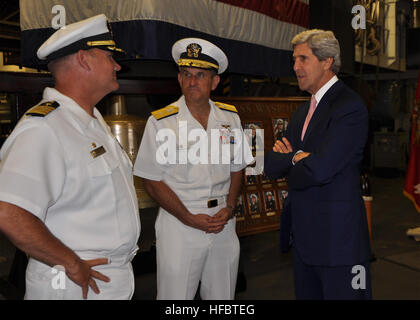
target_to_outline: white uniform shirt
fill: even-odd
[[[176,106],[180,109],[177,114],[158,120],[154,116],[150,116],[147,122],[140,147],[134,167],[134,174],[147,179],[165,182],[182,201],[203,201],[203,203],[209,199],[224,197],[228,194],[230,185],[230,173],[240,171],[254,161],[248,144],[245,139],[232,135],[235,131],[244,136],[239,117],[236,113],[220,109],[213,101],[209,101],[211,108],[207,124],[208,164],[192,164],[189,160],[183,165],[179,158],[192,152],[192,147],[197,144],[195,140],[184,143],[180,135],[188,136],[193,129],[205,130],[200,123],[192,116],[185,102],[185,97],[181,96],[179,100],[170,105]],[[157,133],[162,129],[171,129],[176,135],[176,164],[159,164],[155,155],[165,156],[169,154],[162,155],[160,146],[161,142],[156,141]],[[211,149],[212,129],[220,129],[221,134],[215,136],[219,143],[219,164],[215,163],[211,158],[217,158],[217,148]],[[229,145],[230,152],[228,161],[222,161],[222,151],[223,145]],[[239,152],[234,152],[235,148]]]
[[[140,232],[140,224],[137,199],[133,183],[132,165],[128,157],[111,134],[99,111],[95,107],[94,112],[96,119],[87,114],[76,102],[52,88],[45,88],[42,101],[56,101],[61,106],[44,117],[24,116],[0,150],[0,200],[16,205],[32,213],[45,223],[51,233],[83,258],[90,258],[117,255],[128,255],[137,249],[137,242]],[[102,146],[106,152],[95,157],[90,152]]]

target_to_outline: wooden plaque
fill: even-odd
[[[284,200],[288,192],[287,181],[284,179],[271,180],[263,174],[256,176],[245,176],[242,190],[236,207],[237,215],[237,222],[236,229],[239,237],[279,229],[280,225],[280,217],[282,210]],[[255,97],[216,97],[212,100],[234,105],[237,109],[244,129],[253,128],[264,129],[264,149],[267,153],[272,147],[276,138],[280,138],[286,129],[293,113],[297,107],[309,99],[305,97],[269,98]]]

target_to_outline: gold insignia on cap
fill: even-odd
[[[190,57],[198,58],[198,57],[202,50],[202,48],[199,44],[195,43],[192,43],[187,46],[187,56]]]
[[[111,40],[99,40],[97,41],[87,41],[86,44],[87,46],[94,47],[100,46],[102,47],[106,47],[108,50],[113,51],[124,53],[126,52],[122,49],[116,47],[115,41]]]
[[[96,146],[97,146],[95,142],[92,142],[92,148],[96,148]]]
[[[162,119],[178,113],[179,112],[179,108],[177,106],[171,105],[169,106],[168,106],[152,112],[152,114],[157,120],[161,120]]]
[[[220,67],[215,64],[206,61],[191,59],[179,59],[177,63],[178,63],[179,66],[190,67],[202,68],[207,69],[215,68],[216,70]]]
[[[118,48],[115,46],[107,46],[107,49],[111,51],[115,51],[117,52],[124,53],[125,55],[125,51],[122,49]]]
[[[87,41],[87,45],[90,46],[106,46],[110,45],[111,46],[115,46],[115,42],[112,40],[100,40],[96,41]]]
[[[179,67],[210,69],[214,69],[219,74],[225,71],[228,65],[228,60],[226,54],[218,47],[212,43],[204,39],[198,38],[184,38],[175,42],[172,47],[172,57]]]
[[[85,50],[97,47],[104,50],[124,52],[117,48],[114,41],[111,28],[107,26],[107,18],[104,14],[100,14],[68,25],[64,28],[61,28],[53,33],[39,48],[37,52],[37,57],[41,60],[52,61],[64,56],[77,52],[79,50]]]

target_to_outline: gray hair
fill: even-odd
[[[300,33],[295,36],[292,41],[293,48],[297,45],[305,43],[308,43],[308,45],[312,50],[313,54],[321,61],[323,61],[330,57],[333,58],[333,62],[331,66],[331,71],[338,75],[341,66],[340,49],[339,42],[335,37],[333,31],[328,31],[317,29],[312,29]]]

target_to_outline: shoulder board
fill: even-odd
[[[215,104],[218,108],[228,111],[236,113],[238,112],[235,106],[223,103],[217,102],[215,102]]]
[[[42,104],[35,106],[28,110],[25,114],[26,115],[41,117],[44,117],[61,105],[58,102],[54,101],[46,101],[48,102],[43,102]]]
[[[172,105],[165,107],[152,112],[152,115],[158,120],[160,120],[170,116],[178,113],[179,111],[179,107]]]

